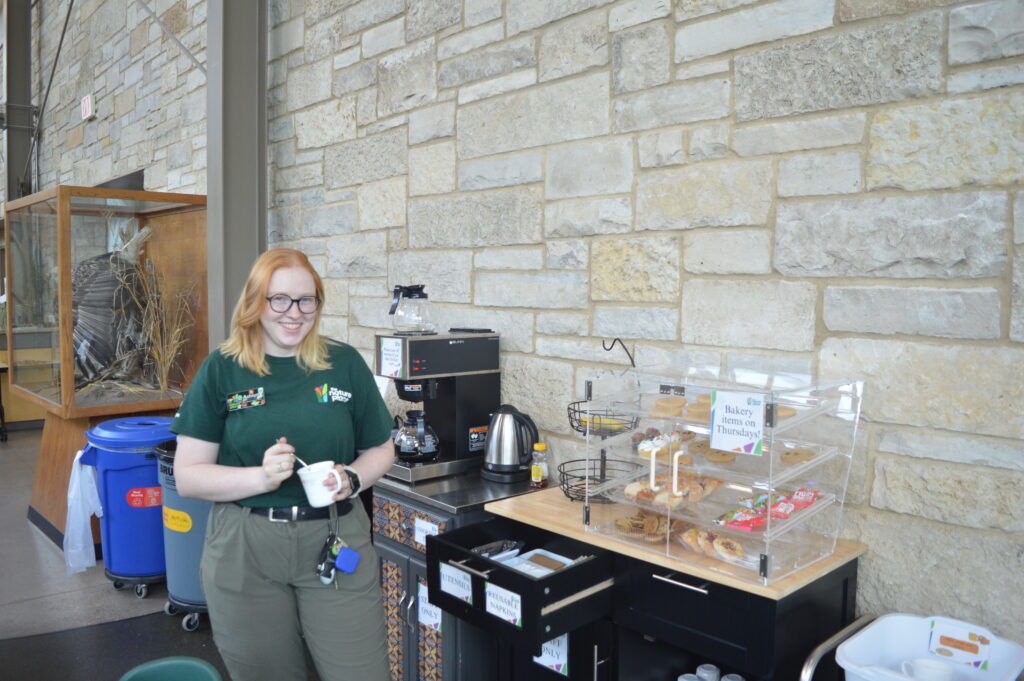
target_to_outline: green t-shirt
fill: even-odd
[[[243,368],[217,350],[207,357],[198,371],[170,428],[172,432],[219,444],[218,464],[232,466],[261,466],[265,450],[283,436],[295,447],[297,455],[310,464],[324,459],[346,464],[352,462],[356,451],[380,445],[388,440],[394,423],[378,390],[371,372],[358,352],[348,345],[328,340],[330,369],[306,374],[292,357],[266,357],[271,374],[262,376]],[[241,505],[257,507],[303,505],[308,503],[297,475],[292,475],[276,491],[240,500]]]

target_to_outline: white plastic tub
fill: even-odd
[[[891,614],[880,617],[839,646],[836,652],[836,661],[845,670],[847,681],[906,681],[912,678],[899,671],[902,661],[920,657],[932,657],[949,663],[954,669],[953,681],[1015,681],[1024,669],[1024,647],[1016,643],[995,637],[983,627],[940,616],[923,617],[903,614]]]

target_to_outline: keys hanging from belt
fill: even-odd
[[[339,519],[336,508],[333,504],[330,508],[330,517],[328,521],[328,535],[318,557],[315,573],[324,585],[334,583],[336,590],[338,586],[336,579],[338,571],[351,574],[357,569],[360,558],[359,553],[348,547],[347,543],[338,535],[339,527]]]

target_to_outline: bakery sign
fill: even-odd
[[[712,391],[710,442],[711,448],[758,456],[763,455],[763,439],[765,407],[764,395],[756,393]]]

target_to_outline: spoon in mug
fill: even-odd
[[[293,457],[300,463],[301,463],[303,467],[307,467],[310,465],[293,453]],[[275,442],[278,444],[286,440],[284,438],[280,438]]]

